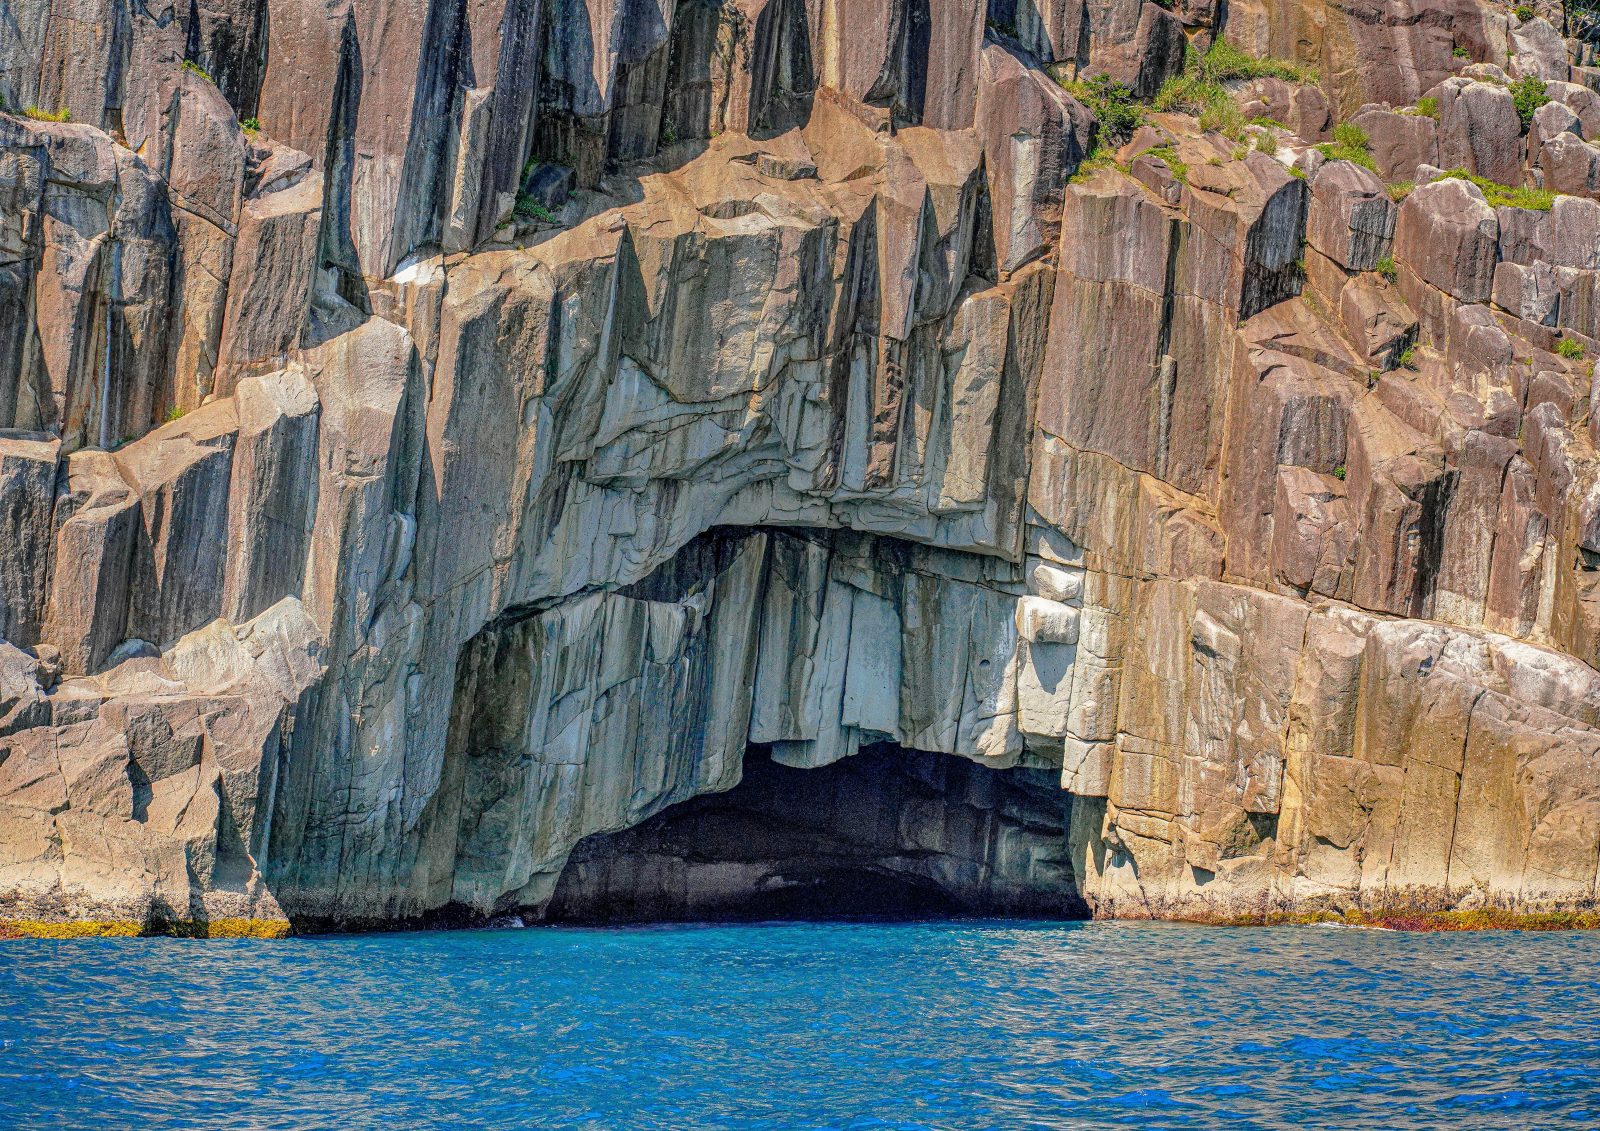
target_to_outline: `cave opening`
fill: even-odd
[[[630,829],[585,837],[572,853],[543,916],[551,923],[617,923],[797,919],[996,917],[1074,919],[1088,917],[1070,862],[1067,840],[1073,798],[1060,789],[1056,771],[1025,768],[993,769],[956,756],[910,750],[884,743],[819,769],[779,765],[765,745],[748,748],[741,782],[728,792],[701,795],[672,806]]]

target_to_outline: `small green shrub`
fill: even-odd
[[[1417,368],[1415,355],[1415,346],[1407,346],[1399,355],[1397,359],[1398,366],[1404,368],[1414,370]]]
[[[1271,130],[1262,130],[1256,134],[1254,141],[1254,148],[1258,151],[1271,155],[1276,153],[1279,147],[1278,140]]]
[[[1374,272],[1392,284],[1397,281],[1397,269],[1393,256],[1383,256],[1375,265]]]
[[[1398,203],[1404,201],[1415,188],[1414,182],[1405,181],[1392,183],[1387,186],[1388,193],[1392,200]]]
[[[1457,45],[1452,48],[1452,56],[1459,59],[1471,59],[1470,53],[1464,46]]]
[[[663,123],[660,135],[660,144],[664,146],[671,146],[676,144],[678,140],[678,135],[674,124],[670,122]]]
[[[1436,97],[1429,96],[1418,99],[1415,109],[1417,115],[1437,120],[1440,115],[1439,103]]]
[[[240,120],[240,125],[243,132],[249,136],[253,136],[259,133],[261,128],[258,118],[252,117]]]
[[[1333,469],[1332,474],[1337,480],[1345,481],[1347,473],[1345,465],[1340,464]]]
[[[175,404],[169,408],[165,416],[165,421],[169,423],[179,420],[186,415],[188,410]]]
[[[1286,166],[1286,172],[1293,177],[1300,180],[1305,181],[1310,180],[1306,170],[1297,165]]]
[[[193,74],[215,85],[214,81],[210,75],[196,63],[186,59],[180,63],[180,70]]]
[[[536,220],[540,222],[554,224],[559,223],[559,219],[533,197],[524,193],[518,193],[513,211],[517,217]]]
[[[1144,121],[1144,107],[1134,98],[1132,90],[1127,84],[1104,75],[1096,75],[1085,81],[1058,80],[1063,88],[1090,109],[1098,124],[1102,142],[1117,145],[1124,144]]]
[[[1539,211],[1551,211],[1556,195],[1553,191],[1541,188],[1502,185],[1472,173],[1464,168],[1456,168],[1447,171],[1434,179],[1434,183],[1448,179],[1462,179],[1476,185],[1483,193],[1488,204],[1492,207],[1506,206]]]
[[[1519,22],[1525,23],[1535,18],[1535,11],[1530,5],[1518,5],[1514,7],[1513,11]]]
[[[1366,132],[1354,123],[1346,122],[1334,127],[1334,141],[1317,145],[1317,150],[1329,160],[1341,160],[1350,161],[1376,173],[1376,167],[1370,155],[1370,140]]]
[[[1527,75],[1510,84],[1510,90],[1523,132],[1527,131],[1537,110],[1550,101],[1543,80],[1533,75]]]
[[[1556,345],[1556,353],[1561,357],[1568,360],[1582,360],[1586,354],[1583,345],[1575,339],[1569,338],[1564,338]]]
[[[70,111],[65,108],[55,111],[47,111],[36,105],[30,104],[23,109],[23,115],[30,119],[47,122],[64,123],[71,121]]]

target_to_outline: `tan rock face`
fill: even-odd
[[[1367,10],[1347,6],[833,0],[428,4],[290,2],[132,16],[125,59],[90,34],[93,4],[0,38],[0,97],[73,119],[0,118],[0,917],[205,921],[235,915],[346,927],[462,911],[697,904],[624,881],[583,838],[626,831],[664,883],[691,884],[692,867],[661,854],[680,802],[736,787],[752,745],[771,774],[813,774],[806,829],[865,812],[867,768],[889,762],[904,808],[860,817],[875,852],[913,856],[954,901],[1123,915],[1248,915],[1358,906],[1589,908],[1600,883],[1600,492],[1593,359],[1600,347],[1600,103],[1566,71],[1555,29],[1467,0]],[[1218,34],[1322,70],[1321,88],[1272,77],[1233,84],[1242,116],[1277,119],[1222,135],[1181,114],[1151,114],[1113,160],[1088,161],[1107,134],[1069,87],[1105,75],[1147,98]],[[752,844],[713,886],[727,899],[795,845]],[[1502,81],[1506,61],[1551,93],[1526,130]],[[1353,115],[1377,172],[1312,147]],[[1488,182],[1554,191],[1513,198],[1437,172],[1458,166]]]

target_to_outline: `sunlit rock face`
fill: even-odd
[[[371,925],[450,914],[591,914],[709,913],[759,890],[839,891],[825,876],[894,876],[879,899],[1027,913],[1231,917],[1352,907],[1590,907],[1600,872],[1600,464],[1591,409],[1600,307],[1600,103],[1594,73],[1552,25],[1468,0],[1376,13],[1295,0],[1258,6],[855,0],[647,0],[479,4],[238,0],[163,17],[121,12],[113,38],[80,35],[101,17],[17,19],[0,33],[0,361],[0,918]],[[1282,66],[1229,79],[1204,117],[1150,111],[1115,140],[1095,75],[1148,99],[1219,37]],[[736,820],[791,829],[730,857],[684,847]],[[880,815],[848,828],[854,791]],[[731,870],[702,889],[701,856]]]

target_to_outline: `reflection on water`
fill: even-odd
[[[0,943],[0,1115],[10,1127],[158,1127],[899,1128],[1600,1128],[1600,933],[1408,935],[1325,928],[1234,930],[1172,925],[942,922],[787,924],[616,930],[530,930],[408,934],[260,942],[105,940]]]

